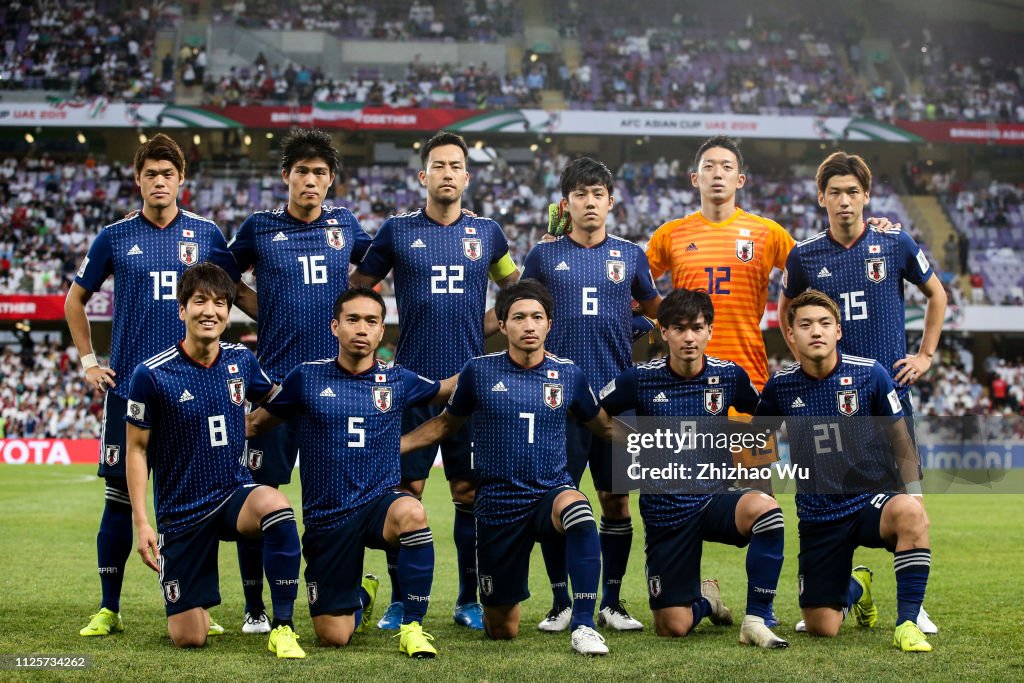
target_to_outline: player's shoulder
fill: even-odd
[[[422,208],[418,208],[410,211],[395,214],[387,218],[384,222],[381,227],[388,225],[393,227],[422,224],[426,217]]]
[[[501,231],[501,228],[499,224],[491,218],[483,216],[472,216],[464,213],[460,222],[465,226],[478,229],[484,229],[491,230],[496,228]]]
[[[332,225],[344,221],[356,221],[355,216],[349,208],[341,206],[327,205],[321,205],[322,212],[321,217],[323,222],[328,225]]]
[[[629,240],[619,236],[609,234],[606,244],[608,247],[626,252],[643,253],[643,250],[633,242]]]
[[[738,210],[740,213],[738,217],[742,222],[763,228],[769,232],[779,232],[789,234],[782,225],[775,221],[760,215],[749,212],[740,208]]]
[[[171,346],[143,361],[140,366],[149,371],[154,370],[165,364],[178,358],[179,354],[179,346],[176,344]]]
[[[733,361],[708,355],[705,358],[705,369],[720,372],[737,373],[743,368]]]
[[[105,233],[108,238],[114,238],[135,233],[145,225],[145,223],[140,212],[125,217],[107,225],[101,229],[100,233]]]
[[[628,368],[623,372],[634,372],[638,374],[650,374],[664,371],[668,364],[667,358],[662,357]]]
[[[557,365],[577,367],[573,360],[558,356],[546,350],[545,355],[545,362],[549,362]]]
[[[684,216],[670,220],[664,223],[656,229],[654,235],[656,236],[660,233],[663,235],[671,233],[678,228],[686,227],[692,225],[701,224],[703,220],[699,211],[696,211]]]
[[[181,209],[182,221],[192,227],[197,227],[207,229],[214,229],[219,231],[220,229],[213,220],[187,210]]]
[[[851,374],[856,373],[866,376],[879,375],[884,375],[888,378],[888,373],[877,360],[870,358],[845,354],[841,354],[841,362],[843,371]]]
[[[827,231],[822,231],[796,243],[794,247],[794,250],[799,253],[806,250],[812,250],[818,247],[827,245],[828,243],[827,237],[828,235]]]
[[[802,377],[802,373],[800,372],[801,366],[797,361],[780,369],[765,383],[765,391],[770,387],[774,387],[800,381]]]
[[[231,360],[244,359],[254,355],[250,349],[245,344],[234,342],[220,341],[221,352],[225,358]]]

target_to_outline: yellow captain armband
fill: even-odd
[[[517,266],[512,259],[510,253],[506,253],[503,257],[489,267],[489,274],[491,279],[496,282],[499,282],[518,270]]]

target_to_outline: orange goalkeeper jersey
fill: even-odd
[[[657,229],[646,250],[652,274],[656,278],[671,270],[673,288],[704,289],[710,294],[715,310],[713,333],[706,354],[736,362],[744,368],[759,391],[767,381],[767,360],[760,324],[766,305],[769,277],[773,267],[784,268],[788,254],[795,242],[785,229],[775,222],[738,209],[731,217],[720,223],[711,223],[699,212],[668,222]]]

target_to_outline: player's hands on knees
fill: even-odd
[[[891,230],[900,230],[902,226],[900,223],[893,223],[886,217],[871,217],[866,220],[869,227],[879,232],[885,232]]]
[[[933,359],[929,356],[917,354],[908,354],[906,357],[895,362],[893,367],[899,369],[894,379],[897,384],[901,386],[914,384],[930,369]]]
[[[548,215],[549,221],[547,231],[548,235],[554,238],[560,237],[564,234],[568,234],[572,231],[571,218],[567,208],[561,203],[550,203],[548,209]],[[549,241],[546,236],[545,241]]]
[[[90,388],[99,391],[104,391],[115,386],[116,382],[115,378],[116,374],[112,369],[96,365],[90,368],[85,371],[86,381]]]
[[[159,561],[160,557],[159,548],[157,542],[157,537],[152,527],[148,523],[144,526],[136,526],[137,549],[136,549],[145,564],[153,570],[159,572]]]

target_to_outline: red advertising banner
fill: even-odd
[[[59,465],[82,464],[98,464],[99,458],[100,442],[96,439],[76,439],[72,440],[50,439],[0,439],[0,464],[13,465]]]
[[[64,295],[0,295],[0,320],[35,320],[52,321],[64,319]],[[110,320],[112,311],[112,291],[102,290],[91,297],[86,307],[86,311],[91,320]]]
[[[320,103],[315,107],[256,107],[228,106],[220,108],[203,107],[204,111],[245,127],[255,129],[300,127],[314,125],[324,128],[355,130],[395,130],[434,131],[480,115],[480,110],[373,107],[365,107],[357,103]]]
[[[932,142],[980,144],[1024,145],[1024,124],[934,121],[901,121],[894,122],[896,126]]]
[[[302,127],[312,125],[313,119],[311,106],[298,107],[278,106],[267,107],[261,106],[228,106],[219,108],[206,106],[201,108],[212,114],[228,119],[244,127],[253,129]]]

